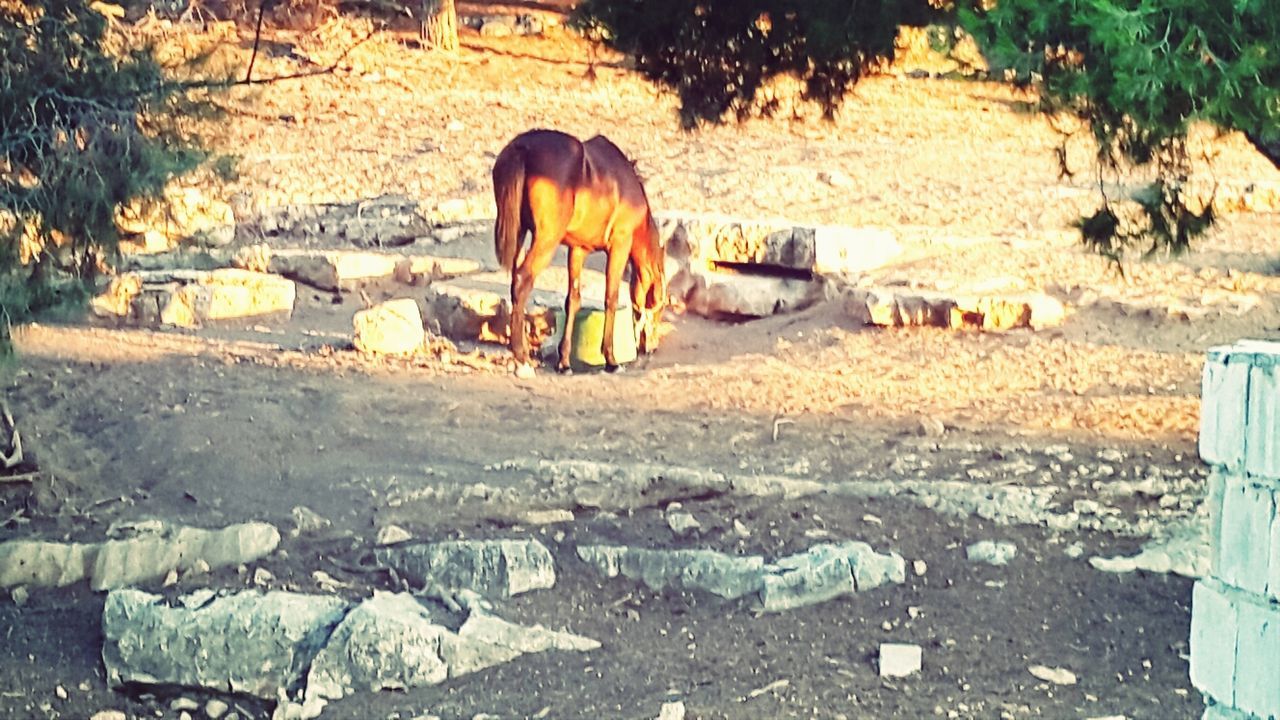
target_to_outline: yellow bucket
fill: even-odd
[[[582,308],[577,313],[570,354],[571,366],[604,367],[605,360],[601,350],[605,315],[604,310]],[[637,360],[637,352],[633,317],[630,308],[623,307],[616,312],[614,326],[614,348],[615,360],[621,365]],[[543,344],[545,356],[555,361],[558,357],[558,347],[563,336],[565,314],[563,309],[555,309],[556,327],[555,333]]]

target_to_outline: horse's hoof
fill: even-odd
[[[625,366],[621,365],[612,365],[606,364],[605,368],[606,372],[612,374],[616,374],[621,373],[625,371]]]
[[[557,366],[557,372],[562,375],[573,375],[574,371],[570,365]]]
[[[525,363],[521,363],[516,365],[514,372],[515,377],[518,379],[527,380],[535,377],[535,372],[532,365]]]

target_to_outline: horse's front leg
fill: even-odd
[[[629,248],[611,244],[608,250],[605,296],[605,316],[602,337],[602,351],[608,372],[616,372],[620,369],[615,356],[614,330],[616,310],[618,305],[621,277],[629,257]]]
[[[566,373],[571,372],[571,362],[572,340],[577,316],[581,302],[581,276],[587,254],[587,250],[570,244],[567,266],[568,272],[568,285],[565,306],[564,328],[559,348],[558,372]]]
[[[529,362],[526,331],[525,312],[528,300],[532,292],[536,278],[549,264],[555,250],[559,243],[559,238],[546,242],[536,232],[533,242],[519,267],[513,272],[511,292],[512,302],[509,330],[509,344],[516,363],[515,371],[518,376],[525,377],[533,376],[533,369]]]

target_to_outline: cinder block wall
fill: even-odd
[[[1280,520],[1276,519],[1280,498],[1280,342],[1241,341],[1235,345],[1210,349],[1203,374],[1200,455],[1212,468],[1208,497],[1213,525],[1210,576],[1196,583],[1193,594],[1190,673],[1193,684],[1206,696],[1205,720],[1247,720],[1280,718]]]

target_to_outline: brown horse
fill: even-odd
[[[495,252],[504,269],[512,273],[509,342],[520,375],[530,373],[525,323],[525,308],[537,275],[547,268],[560,243],[568,245],[568,289],[565,306],[565,328],[559,349],[558,370],[569,372],[573,328],[580,301],[580,276],[588,253],[603,249],[607,254],[605,309],[602,349],[608,371],[617,371],[613,339],[615,316],[622,273],[628,262],[632,268],[631,297],[639,350],[650,354],[657,346],[657,328],[665,301],[664,252],[642,183],[629,159],[610,140],[597,135],[584,143],[566,133],[548,130],[532,130],[515,137],[498,155],[492,172],[498,213],[495,225]],[[532,242],[517,265],[517,260],[526,232],[532,232]]]

